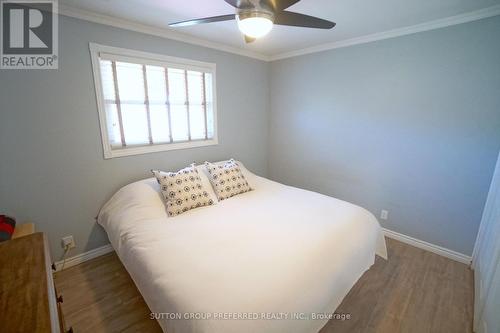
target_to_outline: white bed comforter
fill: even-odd
[[[318,314],[331,314],[360,277],[374,262],[375,253],[386,258],[386,246],[380,225],[373,215],[364,209],[349,203],[316,193],[287,186],[253,175],[251,183],[255,190],[221,202],[214,206],[196,209],[172,218],[167,217],[157,183],[153,178],[131,184],[119,190],[101,211],[98,221],[104,227],[115,250],[153,313],[165,313],[159,322],[166,333],[188,333],[303,332],[311,333],[319,331],[328,319],[312,319]],[[165,319],[171,316],[181,316],[182,319]],[[210,319],[188,319],[194,316]]]

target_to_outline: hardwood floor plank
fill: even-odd
[[[107,332],[162,332],[157,322],[149,319],[149,310],[147,306],[132,280],[115,253],[110,253],[55,274],[55,282],[60,292],[64,294],[64,302],[62,306],[67,326],[72,326],[75,332],[90,332],[94,333]]]
[[[336,313],[350,313],[352,319],[347,321],[330,320],[320,332],[325,333],[359,332],[366,333],[385,333],[398,332],[411,333],[472,332],[473,302],[473,275],[468,266],[391,239],[387,239],[389,261],[377,258],[375,265],[362,276],[337,309]]]
[[[336,312],[351,315],[349,320],[330,320],[319,333],[442,333],[471,333],[473,312],[473,275],[468,266],[391,239],[387,239],[389,261],[377,257],[373,267],[363,275],[347,295]],[[111,253],[70,268],[55,274],[55,280],[58,290],[64,294],[63,310],[68,327],[73,326],[75,332],[90,332],[94,333],[107,332],[162,332],[157,322],[149,319],[149,309],[116,254]]]

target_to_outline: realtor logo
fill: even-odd
[[[6,0],[1,2],[1,18],[2,22],[1,26],[2,30],[1,35],[1,57],[0,68],[5,69],[58,69],[58,33],[57,0],[42,0],[38,1],[30,0]]]

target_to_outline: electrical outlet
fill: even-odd
[[[388,219],[388,215],[390,213],[386,210],[381,210],[380,218],[383,220],[387,220]]]
[[[71,249],[75,247],[76,246],[72,235],[70,235],[62,238],[62,247],[65,249]]]

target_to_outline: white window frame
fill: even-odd
[[[104,159],[142,154],[173,150],[193,148],[214,145],[218,145],[217,118],[216,72],[216,64],[163,55],[122,48],[114,47],[93,43],[89,43],[96,95],[98,112],[104,155]],[[176,142],[164,144],[157,144],[127,147],[119,149],[112,149],[108,136],[107,123],[102,85],[101,82],[101,71],[99,57],[101,53],[111,55],[124,61],[140,58],[143,64],[156,65],[172,68],[197,71],[208,73],[212,74],[213,118],[213,138],[204,140],[197,140],[182,142]]]

